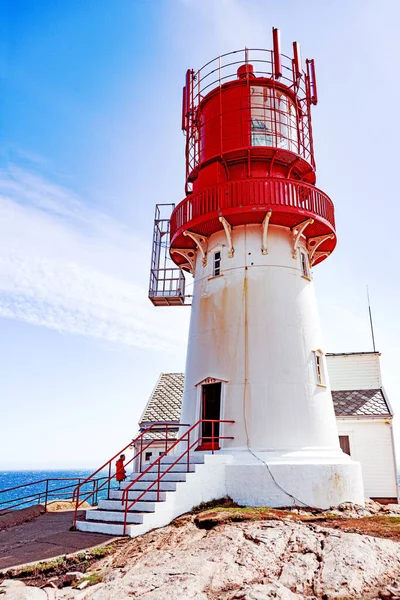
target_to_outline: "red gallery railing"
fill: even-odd
[[[285,179],[268,179],[253,179],[238,181],[229,181],[203,191],[189,195],[175,208],[171,216],[171,224],[170,235],[172,244],[176,236],[193,223],[209,220],[217,217],[221,211],[225,214],[233,212],[244,212],[248,210],[265,209],[265,211],[271,209],[274,215],[274,207],[277,212],[291,212],[294,208],[295,211],[314,218],[325,223],[329,230],[335,232],[334,205],[326,194],[314,186],[306,183]]]
[[[217,424],[219,425],[223,423],[234,424],[234,420],[211,420],[203,419],[198,421],[193,425],[161,455],[142,472],[124,489],[121,502],[125,504],[124,513],[124,528],[123,533],[126,534],[127,518],[128,513],[141,498],[155,486],[157,486],[157,502],[160,498],[160,484],[163,479],[171,470],[180,461],[186,457],[187,473],[190,469],[190,451],[206,440],[211,441],[211,451],[213,455],[216,447],[216,442],[223,440],[230,440],[235,439],[231,436],[225,436],[215,435],[215,429]],[[146,474],[157,470],[157,476],[141,494],[129,504],[129,491],[137,482],[141,481]],[[172,451],[177,448],[179,444],[187,444],[183,452],[178,451],[176,460],[170,464],[165,471],[161,471],[161,461]],[[195,439],[191,438],[191,434],[204,423],[211,423],[211,436],[204,436],[202,430],[199,436],[195,435]],[[175,452],[171,453],[175,456]]]

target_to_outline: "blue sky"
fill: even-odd
[[[316,59],[320,103],[313,114],[318,186],[331,196],[336,208],[338,246],[333,256],[314,270],[327,351],[365,351],[371,349],[365,286],[369,286],[385,385],[395,409],[400,410],[398,225],[400,214],[396,176],[399,138],[397,58],[400,48],[397,26],[400,6],[395,0],[332,1],[200,0],[70,0],[4,0],[0,4],[0,72],[2,78],[0,100],[0,394],[1,405],[0,468],[27,468],[96,466],[134,436],[138,418],[160,372],[184,370],[189,309],[155,309],[146,298],[154,206],[158,202],[180,202],[184,193],[184,141],[180,130],[181,92],[186,68],[197,68],[220,53],[244,47],[270,47],[272,26],[280,27],[283,51],[290,54],[292,40],[301,42],[303,56]]]

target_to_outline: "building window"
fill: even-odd
[[[349,435],[340,435],[339,438],[339,443],[342,450],[342,451],[350,456],[351,456],[350,447]]]
[[[302,276],[308,278],[306,279],[311,279],[308,256],[305,251],[300,251],[301,272]]]
[[[221,273],[221,253],[222,252],[218,251],[214,253],[213,270],[213,276],[219,276]]]
[[[150,461],[151,457],[152,457],[152,452],[145,452],[145,461]]]
[[[323,360],[323,353],[319,350],[314,352],[315,361],[316,377],[318,386],[319,385],[326,386],[325,379]]]

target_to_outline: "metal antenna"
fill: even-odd
[[[373,351],[376,352],[375,343],[374,333],[372,317],[370,302],[369,294],[368,285],[366,286],[367,294],[368,304],[370,323],[371,331],[373,346]]]

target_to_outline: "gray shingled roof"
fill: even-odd
[[[180,422],[180,417],[184,384],[184,373],[163,373],[160,377],[152,393],[142,416],[140,423],[147,422],[169,421]]]
[[[390,416],[391,413],[381,389],[371,389],[369,390],[358,390],[332,391],[333,402],[336,416],[344,416],[348,417],[355,416]]]
[[[145,423],[164,421],[179,423],[180,419],[184,382],[184,373],[163,373],[160,377],[144,411],[140,422],[140,426]],[[391,416],[391,412],[381,388],[370,390],[358,390],[332,391],[333,400],[336,417],[367,416]],[[154,439],[164,436],[160,433],[154,432]],[[171,437],[175,437],[178,432],[171,429]]]
[[[165,441],[166,435],[166,427],[162,425],[162,428],[158,429],[152,429],[147,433],[143,439],[143,443],[150,440],[160,440]],[[172,428],[168,427],[168,440],[174,440],[178,438],[179,427]],[[139,432],[140,433],[146,429],[145,427],[142,427]]]

